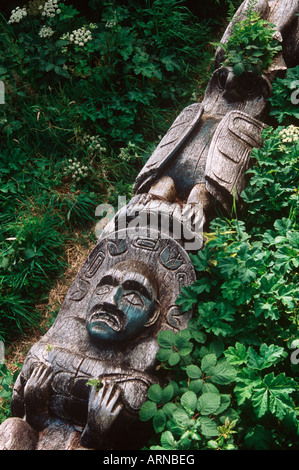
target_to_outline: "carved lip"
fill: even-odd
[[[117,332],[121,332],[124,326],[122,319],[121,320],[122,313],[117,310],[110,310],[102,305],[94,306],[90,314],[89,323],[94,325],[103,323],[109,326],[113,330]]]

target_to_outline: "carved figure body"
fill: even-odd
[[[195,273],[187,252],[202,247],[202,239],[194,229],[209,210],[212,201],[216,200],[224,210],[230,211],[233,196],[237,200],[244,186],[251,148],[262,145],[261,135],[267,110],[267,99],[271,93],[271,81],[276,74],[299,62],[298,45],[293,39],[298,36],[297,0],[258,0],[256,7],[264,18],[277,25],[277,38],[283,43],[282,51],[269,69],[260,77],[249,75],[234,76],[231,69],[220,64],[224,56],[219,48],[215,60],[215,68],[202,103],[189,106],[179,115],[136,179],[134,197],[105,228],[97,244],[79,272],[66,297],[54,325],[30,350],[14,388],[12,407],[14,417],[0,425],[0,449],[25,449],[132,448],[133,443],[139,447],[136,435],[146,437],[145,431],[139,432],[138,410],[146,398],[149,386],[159,381],[156,371],[157,335],[163,329],[181,330],[187,327],[191,312],[182,313],[175,302],[181,288],[195,281]],[[148,218],[156,213],[169,215],[171,231],[157,218],[154,226],[148,227]],[[142,214],[140,234],[130,226],[135,210]],[[250,1],[246,0],[237,11],[235,19],[242,19]],[[191,232],[198,244],[184,245]],[[175,237],[176,226],[187,229],[182,236]],[[233,27],[231,22],[223,37],[223,42],[228,39]],[[183,207],[192,211],[187,224],[184,218]],[[122,430],[121,437],[116,430],[116,422]],[[87,385],[92,380],[95,386]]]
[[[176,241],[157,237],[136,236],[126,229],[125,237],[104,238],[99,242],[84,264],[67,295],[65,301],[54,325],[42,339],[32,347],[26,359],[21,373],[15,385],[12,405],[13,415],[24,419],[41,434],[35,448],[47,447],[50,431],[53,446],[61,446],[61,432],[53,442],[53,428],[64,433],[67,426],[77,445],[92,448],[131,446],[126,439],[135,427],[142,441],[147,435],[138,431],[141,425],[138,418],[138,410],[147,397],[148,388],[158,381],[155,372],[157,345],[156,336],[161,329],[171,328],[176,331],[187,326],[191,313],[182,314],[174,302],[182,286],[187,285],[196,279],[186,251]],[[124,436],[115,432],[114,421],[129,432]],[[160,291],[162,280],[164,284],[171,286],[171,291]],[[91,379],[102,385],[99,389],[87,384]],[[76,445],[66,441],[67,446]]]

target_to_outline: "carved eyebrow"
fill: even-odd
[[[149,300],[152,300],[152,295],[151,297],[150,293],[146,287],[142,284],[141,283],[131,279],[124,281],[123,286],[124,289],[127,290],[134,290],[138,292]]]
[[[105,275],[103,277],[98,284],[98,286],[106,285],[106,284],[110,285],[115,286],[119,284],[119,282],[117,278],[111,275]]]

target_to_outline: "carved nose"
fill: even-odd
[[[118,303],[121,297],[122,293],[122,288],[121,286],[117,286],[111,290],[105,301],[105,302],[116,306]]]

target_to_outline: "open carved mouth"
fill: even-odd
[[[103,306],[97,306],[99,307],[94,307],[89,320],[89,323],[94,325],[96,322],[96,324],[100,323],[104,323],[110,327],[113,331],[120,332],[123,328],[123,321],[121,321],[120,313],[109,311],[108,310],[103,308]]]

